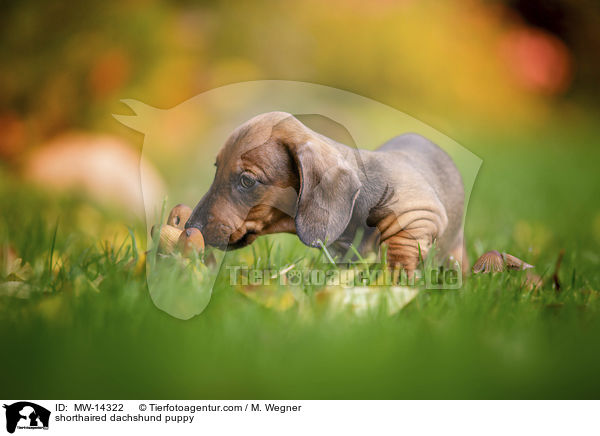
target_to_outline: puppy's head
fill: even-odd
[[[310,130],[291,115],[283,112],[272,112],[257,116],[236,129],[227,140],[216,159],[216,175],[210,188],[197,205],[185,227],[196,227],[201,230],[207,243],[220,248],[240,248],[253,242],[258,235],[282,231],[295,232],[306,245],[317,246],[319,242],[334,242],[347,226],[361,184],[355,170],[332,141]]]

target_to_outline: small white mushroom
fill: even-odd
[[[168,225],[163,225],[161,226],[153,226],[151,230],[151,234],[154,238],[156,230],[160,232],[158,247],[158,250],[160,253],[169,254],[173,252],[177,246],[178,241],[179,237],[182,232],[181,230],[175,227]]]

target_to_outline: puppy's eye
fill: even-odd
[[[256,179],[255,179],[250,176],[246,174],[243,174],[240,178],[240,186],[245,189],[248,189],[252,187],[256,184]]]

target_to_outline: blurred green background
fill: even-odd
[[[2,2],[0,17],[0,267],[0,339],[4,352],[2,374],[44,374],[4,379],[2,396],[24,398],[76,397],[333,398],[597,398],[599,393],[600,338],[600,205],[598,102],[600,98],[600,4],[594,0],[432,1],[346,0],[248,3],[134,0],[72,4],[27,0]],[[470,260],[490,249],[506,250],[534,264],[545,282],[540,289],[527,289],[521,275],[468,278],[461,292],[423,292],[397,315],[317,317],[309,323],[292,310],[275,311],[256,304],[222,281],[205,313],[191,321],[175,320],[154,307],[147,294],[142,247],[145,235],[137,172],[143,136],[119,124],[110,114],[129,112],[119,99],[132,98],[160,108],[170,108],[202,92],[226,84],[259,79],[281,79],[311,82],[347,90],[395,107],[451,137],[484,160],[469,205],[466,230]],[[558,292],[550,279],[560,249],[567,252],[559,274],[563,287]],[[237,256],[260,256],[264,245],[242,252]],[[167,174],[153,172],[155,186],[164,186]],[[176,143],[180,125],[170,129]]]

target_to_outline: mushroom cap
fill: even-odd
[[[182,251],[185,256],[192,254],[193,252],[202,253],[205,245],[203,236],[199,229],[195,228],[188,228],[181,232],[177,244],[178,248]]]
[[[161,226],[153,226],[151,230],[151,236],[154,237],[156,231],[160,231],[158,247],[158,251],[161,253],[169,254],[173,252],[177,246],[178,240],[182,231],[175,227],[168,225],[163,225]]]
[[[485,253],[477,260],[473,266],[473,273],[483,273],[500,272],[504,271],[504,260],[500,252],[496,250],[492,250]]]

